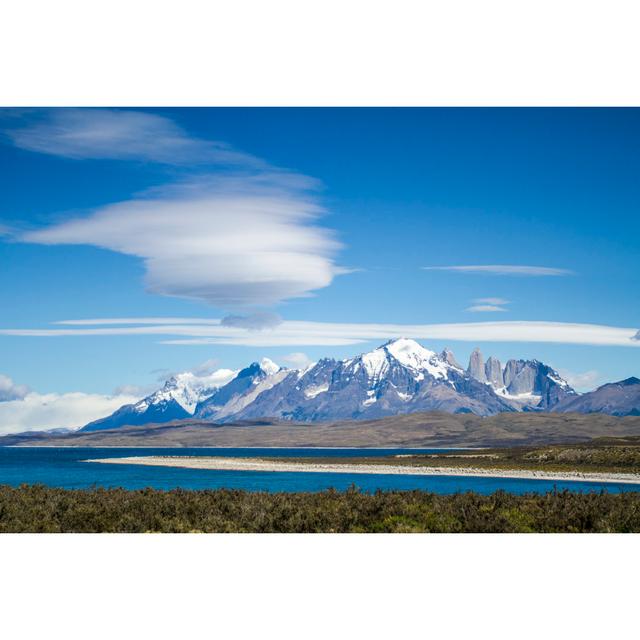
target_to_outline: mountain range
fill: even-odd
[[[125,405],[109,416],[86,425],[82,431],[96,431],[124,426],[168,422],[188,418],[220,423],[254,420],[267,417],[299,422],[317,422],[335,420],[366,420],[415,412],[438,411],[486,416],[504,412],[600,412],[615,415],[640,415],[640,380],[634,378],[605,385],[590,393],[579,394],[551,367],[536,360],[509,360],[504,366],[493,356],[485,361],[479,349],[473,350],[467,369],[463,368],[449,349],[436,353],[409,339],[402,338],[388,342],[374,350],[346,360],[325,358],[302,369],[281,368],[266,357],[239,371],[220,370],[206,376],[184,373],[171,377],[161,389],[135,404]]]

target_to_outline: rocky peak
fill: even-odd
[[[462,366],[458,363],[452,351],[447,347],[444,348],[439,357],[442,360],[446,362],[453,367],[458,368],[456,369],[464,370]]]
[[[483,357],[480,350],[477,346],[471,354],[467,371],[470,376],[481,382],[487,382],[485,371]]]
[[[504,381],[501,363],[496,357],[490,356],[485,363],[485,373],[487,381],[495,388],[500,388],[504,387]]]

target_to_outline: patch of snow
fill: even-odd
[[[304,392],[305,397],[309,399],[315,397],[320,394],[328,391],[329,387],[328,382],[323,384],[312,387],[308,387]]]
[[[403,365],[408,368],[420,372],[426,372],[431,376],[435,378],[444,380],[448,379],[448,369],[453,367],[443,360],[434,352],[425,348],[414,340],[404,338],[400,338],[385,345],[384,349]],[[422,380],[425,376],[419,372],[415,380]]]
[[[197,404],[213,394],[216,390],[229,382],[237,375],[237,371],[226,369],[220,369],[207,376],[197,376],[190,372],[179,373],[167,380],[163,388],[134,405],[134,410],[139,413],[146,411],[150,406],[166,402],[175,401],[188,413],[193,415]]]
[[[523,406],[536,406],[542,400],[542,396],[530,392],[518,394],[509,394],[505,386],[500,388],[495,389],[495,393],[506,399]]]
[[[364,354],[361,358],[362,364],[369,379],[372,380],[378,380],[385,374],[389,367],[389,364],[386,352],[383,348],[379,348],[371,352]]]
[[[547,373],[547,377],[564,389],[568,389],[569,385],[567,381],[566,381],[558,375],[555,374],[551,372]]]
[[[304,376],[316,366],[317,362],[313,362],[308,365],[304,368],[303,369],[295,370],[299,380]]]

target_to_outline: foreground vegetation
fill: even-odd
[[[173,491],[108,489],[71,490],[25,485],[17,488],[0,485],[0,532],[385,532],[640,532],[640,492],[631,492],[623,494],[555,492],[519,496],[502,491],[486,496],[471,493],[444,495],[415,491],[364,493],[354,488],[344,492],[332,490],[319,493],[254,493],[236,490]]]

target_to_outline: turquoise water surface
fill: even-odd
[[[87,459],[152,455],[208,455],[242,457],[267,456],[298,457],[355,457],[409,453],[431,453],[443,450],[425,449],[283,449],[235,448],[0,448],[0,484],[17,485],[38,483],[61,488],[118,487],[137,489],[148,487],[159,489],[202,489],[231,488],[252,491],[318,491],[330,488],[343,490],[353,485],[367,491],[409,489],[418,489],[444,494],[468,491],[488,494],[500,489],[515,493],[542,492],[565,489],[580,491],[638,491],[638,485],[604,483],[439,476],[411,476],[372,474],[232,471],[202,470],[134,465],[87,463]]]

